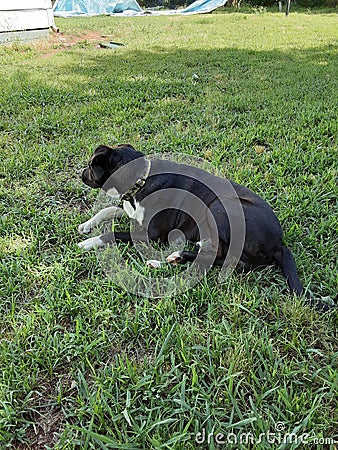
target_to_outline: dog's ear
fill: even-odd
[[[117,148],[121,148],[128,147],[128,148],[134,150],[135,152],[135,149],[131,144],[127,143],[123,144],[119,144],[117,147]]]
[[[92,166],[99,166],[104,167],[104,166],[107,162],[108,158],[109,159],[107,154],[103,153],[97,153],[99,154],[94,154],[90,162]]]
[[[101,144],[95,149],[93,157],[94,156],[102,153],[107,154],[114,149],[105,145]]]

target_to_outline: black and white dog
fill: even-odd
[[[250,268],[268,265],[279,266],[287,280],[291,292],[300,296],[303,290],[291,252],[283,243],[283,235],[279,221],[270,206],[260,197],[245,187],[186,164],[179,164],[166,160],[151,161],[127,143],[113,148],[102,145],[97,148],[82,175],[83,182],[92,188],[103,188],[111,198],[119,198],[123,203],[123,209],[114,206],[103,209],[88,221],[80,225],[78,230],[80,234],[91,232],[92,228],[105,221],[126,214],[140,225],[139,231],[111,232],[79,242],[80,247],[87,250],[106,246],[110,243],[132,243],[136,241],[153,241],[165,244],[170,241],[173,230],[178,231],[178,236],[191,243],[193,248],[171,254],[166,260],[171,263],[182,263],[199,259],[202,266],[220,265],[235,263]],[[157,261],[148,261],[149,266],[158,267],[161,263]]]

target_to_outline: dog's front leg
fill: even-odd
[[[113,219],[113,218],[122,216],[124,214],[124,210],[118,207],[112,206],[113,207],[108,207],[103,209],[97,213],[97,214],[87,221],[79,225],[78,230],[79,233],[82,234],[89,233],[92,229],[100,224],[105,221]]]
[[[112,243],[128,243],[132,245],[135,242],[146,241],[147,239],[146,233],[143,230],[132,232],[129,231],[125,232],[111,232],[103,234],[99,236],[93,237],[79,243],[78,244],[79,247],[85,250],[90,250],[96,248],[103,248]]]

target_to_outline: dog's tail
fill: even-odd
[[[303,291],[303,287],[301,282],[299,279],[296,266],[295,261],[291,252],[286,246],[282,245],[275,254],[275,259],[277,264],[281,269],[286,279],[291,292],[296,294],[297,296],[301,295]]]
[[[302,283],[299,279],[297,271],[295,262],[293,256],[291,252],[286,246],[282,245],[275,253],[275,259],[276,263],[282,270],[283,274],[286,278],[290,291],[298,296],[302,295],[303,291]],[[313,307],[320,312],[324,312],[331,311],[332,309],[337,307],[338,295],[335,300],[330,300],[330,303],[323,302],[323,299],[318,299],[306,297],[305,301],[308,306]]]

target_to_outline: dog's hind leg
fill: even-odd
[[[203,241],[200,241],[195,243],[191,243],[194,247],[192,251],[185,250],[181,251],[176,251],[171,254],[167,257],[167,261],[171,264],[183,264],[188,262],[192,262],[196,259],[199,252],[204,249],[211,246],[211,241],[207,240]]]
[[[194,245],[193,251],[176,251],[172,253],[166,258],[167,262],[174,265],[179,264],[184,264],[188,262],[193,262],[196,258],[200,249],[197,242]],[[162,261],[154,260],[148,260],[147,262],[146,260],[146,265],[151,268],[161,268],[164,263],[160,262]]]
[[[212,242],[209,238],[205,240],[196,243],[194,249],[191,251],[186,250],[174,252],[167,257],[167,261],[171,264],[183,264],[189,262],[194,262],[199,257],[199,264],[203,269],[211,267],[213,265],[221,265],[224,261],[223,257],[221,263],[217,257],[217,251],[212,248]]]
[[[295,262],[292,254],[290,250],[286,246],[282,245],[280,249],[276,251],[274,256],[277,264],[281,269],[286,279],[291,292],[296,294],[297,296],[301,295],[303,291],[303,287],[301,282],[299,279],[297,271]]]
[[[191,251],[187,251],[183,250],[185,251],[176,251],[172,253],[166,258],[168,263],[173,264],[183,264],[189,262],[193,262],[196,258],[198,254],[198,251],[195,252]]]

